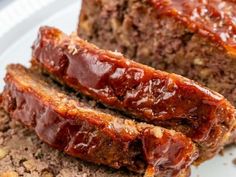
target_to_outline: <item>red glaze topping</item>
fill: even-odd
[[[202,36],[207,37],[221,45],[228,50],[229,53],[236,55],[236,4],[236,0],[149,0],[157,9],[158,14],[163,15],[171,15],[176,18],[180,21],[187,25],[190,31],[197,32]]]
[[[2,105],[6,111],[10,113],[11,117],[18,120],[28,127],[34,129],[39,138],[51,146],[66,152],[68,154],[89,161],[99,164],[104,164],[116,168],[125,167],[137,172],[144,172],[146,167],[153,167],[156,173],[161,175],[166,174],[173,176],[177,175],[183,169],[187,168],[196,158],[198,154],[191,140],[179,133],[150,125],[138,123],[117,117],[92,109],[77,101],[73,98],[65,95],[62,91],[45,82],[42,78],[19,65],[10,65],[8,69],[7,75],[5,79],[6,85],[2,97]]]
[[[45,27],[40,29],[39,36],[33,47],[33,64],[41,67],[59,80],[79,91],[98,100],[107,105],[130,113],[147,122],[173,128],[181,131],[186,134],[202,146],[206,146],[211,153],[217,152],[222,145],[224,137],[232,128],[235,121],[235,112],[233,106],[220,95],[205,88],[200,86],[194,82],[177,75],[155,70],[149,67],[134,62],[124,58],[122,55],[101,50],[90,44],[74,36],[68,37],[60,31],[54,28]],[[213,139],[215,143],[212,143]]]

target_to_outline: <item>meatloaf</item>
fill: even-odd
[[[78,29],[78,35],[104,49],[116,50],[137,61],[165,71],[176,73],[182,75],[199,82],[225,96],[232,104],[236,105],[236,10],[236,1],[232,0],[190,0],[118,0],[114,1],[108,0],[83,0]]]
[[[6,112],[0,109],[0,177],[143,177],[142,174],[133,173],[129,171],[120,169],[118,170],[99,165],[95,165],[69,156],[49,146],[45,143],[38,139],[33,130],[31,130],[24,126],[14,119],[11,119]],[[187,177],[184,173],[183,176],[178,177]]]
[[[232,129],[235,124],[235,111],[233,106],[222,96],[208,89],[203,87],[192,81],[175,74],[171,74],[148,67],[125,58],[121,54],[108,51],[102,50],[84,41],[73,34],[69,37],[56,28],[42,27],[39,32],[38,39],[34,42],[32,61],[33,67],[49,74],[54,78],[80,92],[95,99],[108,106],[131,114],[134,118],[167,128],[182,132],[196,142],[200,150],[200,156],[198,160],[200,162],[214,156],[222,147],[230,135]]]
[[[146,171],[146,176],[150,177],[156,174],[162,177],[174,177],[186,172],[187,177],[189,165],[197,158],[198,154],[197,149],[191,140],[180,133],[144,123],[137,123],[131,120],[126,119],[118,115],[99,110],[85,101],[79,100],[74,96],[62,90],[51,82],[47,82],[46,79],[20,65],[10,65],[7,69],[7,73],[5,79],[5,85],[1,100],[1,104],[5,111],[9,113],[12,118],[21,122],[26,126],[34,130],[40,139],[51,146],[75,157],[98,164],[103,164],[118,169],[122,167],[128,168],[129,170],[142,173]]]

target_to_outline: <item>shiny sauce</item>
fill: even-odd
[[[194,141],[199,143],[204,142],[211,143],[210,138],[215,135],[223,135],[232,127],[234,120],[234,108],[220,95],[203,87],[192,81],[177,75],[155,70],[151,68],[134,62],[125,58],[119,54],[101,50],[85,42],[78,38],[70,38],[54,28],[47,29],[41,29],[41,36],[35,43],[33,50],[33,62],[35,62],[50,74],[62,82],[80,92],[97,100],[110,107],[127,112],[139,120],[161,126],[175,128],[187,135]],[[61,41],[55,44],[55,39],[48,40],[48,33],[55,33],[59,33],[63,36]],[[52,57],[57,55],[58,50],[63,52],[62,57]],[[56,63],[66,63],[63,68]],[[223,123],[225,128],[221,129]],[[214,146],[218,146],[217,142]],[[219,139],[218,143],[222,141]]]
[[[60,98],[55,94],[49,85],[43,85],[44,90],[41,89],[40,80],[33,81],[28,79],[22,78],[14,79],[12,76],[8,75],[5,86],[2,99],[5,110],[10,113],[11,117],[21,122],[25,125],[34,130],[41,140],[53,147],[63,151],[70,155],[95,163],[108,165],[114,168],[119,168],[124,166],[133,171],[139,172],[143,172],[147,166],[153,166],[158,174],[165,173],[166,170],[171,172],[173,175],[177,175],[180,170],[186,168],[197,158],[198,154],[192,142],[180,133],[174,133],[162,128],[158,128],[150,125],[138,125],[136,122],[128,126],[124,125],[124,121],[114,122],[116,118],[112,118],[107,122],[105,114],[95,115],[91,110],[90,115],[84,116],[84,112],[80,111],[79,106],[74,107],[69,104],[75,101],[60,93]],[[120,132],[120,128],[129,128],[129,126],[139,130],[139,131],[129,130],[130,133]],[[58,106],[58,99],[67,100],[67,103],[62,107]],[[94,122],[92,118],[101,119],[101,121]],[[70,109],[74,112],[65,111],[66,109]],[[16,78],[19,76],[13,76]],[[117,125],[119,122],[120,126]],[[124,134],[129,134],[128,136]]]
[[[171,15],[175,18],[182,22],[189,27],[190,31],[196,32],[203,36],[208,38],[215,42],[224,47],[231,53],[236,55],[236,10],[235,12],[236,6],[236,1],[232,0],[149,0],[157,9],[157,13],[160,15]]]

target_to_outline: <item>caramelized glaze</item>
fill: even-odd
[[[51,146],[60,150],[64,151],[68,154],[85,160],[99,164],[104,164],[116,168],[126,167],[131,170],[137,172],[144,172],[146,167],[153,167],[156,173],[161,175],[168,174],[171,176],[177,176],[180,171],[187,168],[196,158],[198,154],[191,140],[179,133],[150,125],[137,123],[130,120],[127,120],[94,110],[87,107],[82,103],[67,95],[59,89],[45,82],[42,78],[19,65],[10,65],[5,78],[6,85],[3,92],[1,104],[11,117],[21,122],[30,128],[34,129],[39,138]]]
[[[202,147],[205,158],[208,158],[214,155],[224,143],[224,139],[231,130],[235,121],[235,112],[233,106],[220,95],[201,86],[192,81],[177,75],[155,70],[153,69],[126,59],[121,54],[101,50],[90,44],[74,36],[69,37],[58,30],[54,28],[45,27],[40,30],[39,36],[33,47],[33,65],[40,67],[55,78],[70,86],[81,93],[88,95],[111,107],[128,112],[141,120],[157,125],[175,129],[184,133],[190,137]],[[62,52],[61,57],[56,57],[58,51]],[[62,67],[56,63],[66,63]],[[57,34],[56,39],[54,34]],[[208,150],[205,150],[205,145]]]
[[[201,35],[210,39],[215,43],[217,43],[225,48],[230,53],[236,55],[236,10],[235,12],[236,6],[236,1],[232,0],[194,0],[196,1],[190,0],[149,0],[157,9],[157,13],[160,15],[168,16],[170,15],[187,25],[190,31],[199,33]]]

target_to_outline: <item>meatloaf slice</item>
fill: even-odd
[[[222,96],[206,88],[205,88],[190,80],[177,75],[160,71],[132,61],[125,58],[120,54],[102,50],[86,42],[74,35],[68,36],[56,28],[42,27],[39,32],[38,37],[34,44],[32,61],[33,67],[38,68],[49,74],[53,77],[80,92],[93,98],[110,107],[132,114],[134,118],[167,128],[182,132],[188,136],[199,145],[200,155],[199,161],[205,160],[215,155],[221,148],[230,135],[232,129],[235,124],[235,111],[233,106]]]
[[[133,173],[129,171],[125,170],[116,170],[105,166],[97,165],[80,160],[76,158],[71,157],[51,147],[39,140],[33,131],[24,126],[14,119],[10,119],[9,115],[4,111],[0,108],[0,176],[3,177],[143,177],[142,174]],[[184,174],[178,177],[184,177],[188,176],[185,169],[183,170]]]
[[[98,164],[103,164],[118,169],[126,166],[129,170],[142,173],[147,167],[146,175],[151,176],[155,173],[160,176],[169,177],[182,175],[182,169],[187,173],[189,165],[196,159],[198,155],[197,150],[191,140],[180,133],[151,125],[140,123],[125,119],[117,115],[104,112],[93,107],[84,101],[76,99],[75,96],[69,95],[53,84],[32,71],[26,69],[20,65],[10,65],[7,69],[5,80],[6,85],[2,94],[1,104],[11,117],[21,122],[26,126],[34,130],[41,140],[53,147],[63,151],[68,154],[75,157]]]
[[[230,102],[236,106],[236,19],[236,1],[232,0],[197,0],[193,1],[181,0],[118,0],[114,1],[108,0],[83,0],[83,2],[78,29],[79,36],[105,49],[116,50],[137,61],[165,71],[176,73],[182,75],[199,82],[225,96]]]

